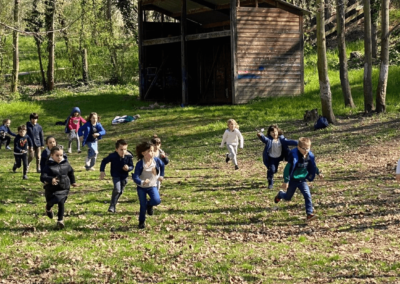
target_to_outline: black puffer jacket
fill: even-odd
[[[70,185],[75,183],[74,171],[67,160],[64,160],[57,164],[53,159],[50,158],[47,163],[43,171],[41,179],[48,184],[44,185],[46,198],[51,196],[56,195],[67,196],[70,189]],[[55,178],[59,181],[57,185],[53,185],[52,182],[53,178]]]

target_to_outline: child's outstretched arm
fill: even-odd
[[[400,184],[400,160],[399,158],[398,163],[396,170],[396,178],[397,182],[399,182]]]
[[[237,131],[240,143],[240,148],[243,149],[244,144],[244,140],[242,135],[240,131],[237,129],[235,130]]]
[[[282,185],[282,189],[287,190],[290,179],[290,172],[291,164],[289,163],[287,163],[285,167],[283,175],[284,179],[284,183]]]
[[[110,156],[112,155],[109,155],[103,159],[100,166],[100,175],[99,179],[102,180],[104,179],[105,175],[105,168],[107,164],[111,161],[111,157]]]
[[[223,138],[220,146],[221,148],[225,146],[224,145],[226,141],[228,134],[226,130],[223,135]]]

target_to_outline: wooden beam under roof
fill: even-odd
[[[216,10],[217,9],[217,5],[214,4],[204,0],[191,0],[189,1],[194,2],[198,4],[213,10]]]
[[[228,37],[232,34],[230,30],[225,30],[227,31],[219,31],[207,33],[194,34],[185,36],[185,41],[203,40],[208,39],[224,37]],[[153,39],[143,40],[143,46],[148,46],[164,44],[168,44],[172,43],[181,42],[181,36],[173,36],[175,37],[159,38]]]

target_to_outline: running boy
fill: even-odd
[[[37,123],[38,119],[38,114],[36,113],[31,113],[30,115],[30,119],[31,120],[26,123],[27,130],[27,134],[30,138],[32,140],[33,146],[33,151],[30,151],[28,159],[28,167],[33,159],[36,158],[36,167],[37,173],[41,172],[40,164],[41,154],[41,149],[43,149],[45,145],[43,131],[41,126]]]
[[[10,131],[10,127],[11,121],[10,119],[4,119],[3,122],[2,126],[0,126],[0,148],[1,150],[1,146],[4,142],[5,140],[6,144],[6,149],[8,150],[12,150],[9,145],[10,143],[10,136],[6,135],[8,134],[15,137],[17,135]]]
[[[109,207],[108,212],[115,213],[116,211],[116,205],[128,181],[128,173],[133,170],[133,157],[132,153],[127,150],[128,145],[126,141],[121,139],[116,142],[115,147],[115,152],[110,154],[102,160],[100,168],[100,180],[103,180],[105,176],[105,170],[106,164],[111,163],[110,173],[113,180],[114,187]]]
[[[310,138],[301,137],[299,139],[297,148],[290,151],[287,164],[284,170],[284,182],[281,188],[287,191],[285,192],[281,190],[275,197],[274,202],[277,203],[282,199],[290,201],[298,187],[301,192],[305,200],[305,204],[307,217],[306,222],[310,221],[316,218],[317,216],[313,214],[313,208],[311,194],[306,180],[312,181],[317,173],[321,179],[323,176],[319,174],[319,170],[316,165],[314,154],[310,151],[311,143]]]
[[[14,140],[14,152],[15,162],[13,168],[12,167],[13,172],[15,172],[17,168],[21,168],[21,161],[23,165],[23,179],[28,179],[27,175],[28,161],[28,154],[29,148],[32,148],[32,142],[30,138],[26,133],[26,125],[22,125],[18,127],[18,136],[17,134]]]

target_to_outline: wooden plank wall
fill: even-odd
[[[284,95],[296,95],[302,93],[303,83],[303,60],[301,25],[301,16],[290,13],[277,8],[265,8],[239,7],[237,13],[237,65],[238,73],[236,95],[236,103],[245,103],[257,97],[266,97]]]

